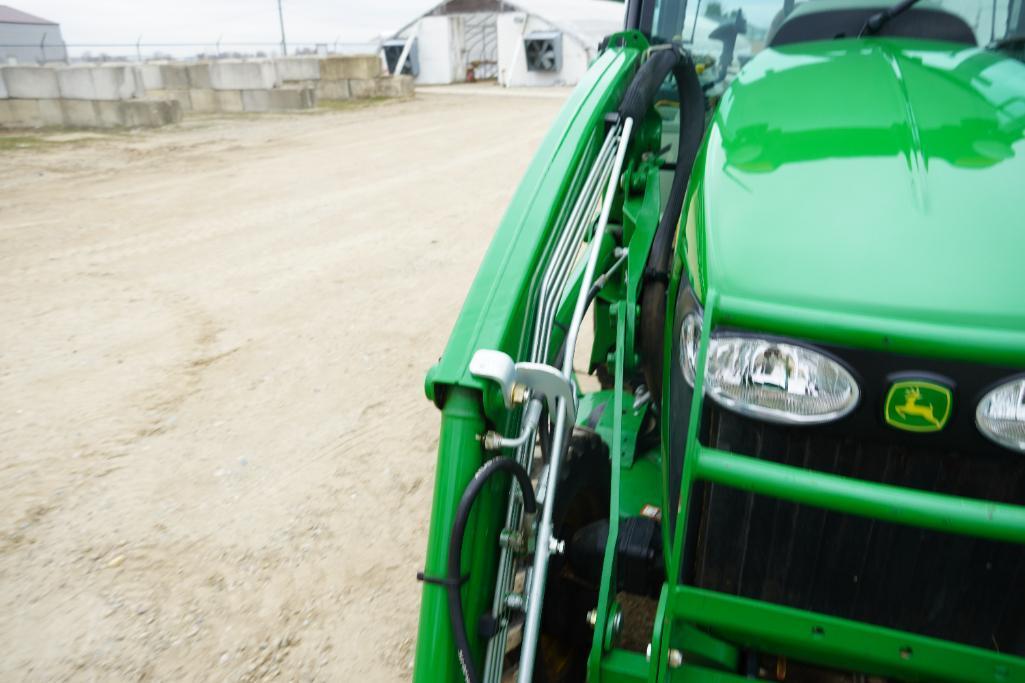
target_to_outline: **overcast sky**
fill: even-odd
[[[3,3],[59,23],[65,40],[69,45],[127,43],[134,44],[141,34],[143,43],[215,43],[220,37],[224,46],[234,43],[276,43],[280,41],[277,0],[2,0]],[[290,44],[335,43],[364,43],[381,34],[390,34],[423,11],[436,4],[438,0],[283,0],[286,37]]]
[[[189,43],[201,46],[180,49],[160,48],[166,52],[182,56],[210,50],[220,38],[222,49],[252,52],[262,48],[254,46],[240,48],[239,43],[265,43],[268,51],[280,41],[277,0],[0,0],[0,2],[59,23],[73,56],[87,49],[92,52],[105,51],[114,54],[134,54],[134,49],[75,48],[75,45],[134,44],[141,35],[142,44],[169,43]],[[367,43],[382,35],[389,35],[424,11],[437,4],[440,0],[283,0],[286,35],[290,46],[341,43]],[[743,5],[750,22],[766,27],[783,0],[720,0],[727,10]],[[962,10],[962,5],[987,5],[992,0],[941,0]],[[144,48],[144,53],[151,53],[154,48]],[[997,0],[1004,7],[1008,0]]]

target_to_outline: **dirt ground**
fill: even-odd
[[[419,603],[415,572],[422,566],[431,497],[438,413],[423,396],[423,376],[440,352],[491,235],[528,161],[563,101],[559,95],[494,97],[430,93],[409,101],[325,113],[192,120],[172,129],[113,135],[68,134],[24,139],[0,138],[0,680],[251,680],[398,681],[410,678]]]

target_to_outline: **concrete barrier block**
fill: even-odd
[[[134,81],[134,85],[132,99],[142,99],[146,97],[146,88],[142,77],[142,73],[139,65],[132,65],[130,68]]]
[[[145,91],[141,84],[136,67],[125,65],[105,65],[96,67],[90,66],[72,67],[56,70],[61,96],[66,99],[87,100],[104,100],[111,101],[132,99],[144,96]]]
[[[316,107],[317,103],[316,89],[312,88],[300,88],[298,89],[280,89],[271,91],[271,103],[272,107],[284,109],[311,109]]]
[[[123,125],[129,127],[157,127],[181,122],[183,115],[182,109],[178,102],[173,100],[166,101],[132,101],[115,103],[120,111],[119,117]]]
[[[139,67],[139,71],[144,87],[148,91],[160,91],[165,89],[162,71],[162,65],[156,64],[144,64]]]
[[[54,99],[41,99],[37,101],[38,106],[39,116],[44,126],[62,126],[67,125],[64,115],[62,104],[62,100]]]
[[[177,64],[160,65],[160,73],[164,90],[188,90],[190,87],[190,76],[189,70],[186,66]],[[201,68],[196,70],[201,73]],[[192,87],[201,87],[199,86],[191,86]]]
[[[287,57],[274,60],[279,82],[294,82],[315,81],[320,79],[320,59],[313,57]]]
[[[42,120],[39,107],[39,100],[30,100],[9,99],[0,101],[0,126],[7,128],[23,128],[27,127],[36,128],[45,125]]]
[[[241,90],[213,90],[216,111],[228,113],[238,113],[244,111]]]
[[[211,87],[215,90],[229,91],[234,90],[256,90],[273,88],[278,84],[277,73],[273,63],[269,61],[225,61],[212,62],[209,66]]]
[[[94,108],[96,115],[95,127],[102,128],[115,128],[124,126],[125,124],[121,101],[97,101]]]
[[[265,89],[261,90],[241,90],[242,109],[246,112],[266,112],[270,111],[270,90]]]
[[[96,90],[93,82],[92,73],[95,67],[83,66],[85,67],[72,67],[61,69],[56,72],[61,97],[66,99],[85,100],[96,100]]]
[[[376,79],[354,79],[348,82],[352,99],[363,99],[372,98],[377,96],[377,86]]]
[[[381,74],[381,59],[376,55],[355,55],[351,56],[339,56],[320,59],[320,74],[322,79],[335,80],[362,79],[372,79]]]
[[[159,101],[177,101],[181,107],[183,111],[188,112],[193,111],[190,93],[190,90],[147,90],[147,98]]]
[[[378,97],[401,98],[407,98],[414,96],[414,79],[410,76],[403,76],[393,77],[389,76],[376,79],[375,89]]]
[[[241,91],[243,107],[246,112],[272,112],[310,109],[316,106],[316,95],[314,90],[310,88],[299,89],[291,88],[284,89],[258,90],[245,90]]]
[[[188,78],[189,88],[207,90],[212,89],[210,74],[210,67],[209,63],[201,63],[191,64],[186,67]]]
[[[392,98],[400,98],[411,97],[414,93],[413,77],[403,76],[396,78],[388,76],[371,79],[355,79],[349,82],[350,91],[354,99],[361,99],[377,97]]]
[[[276,89],[270,91],[270,107],[272,111],[299,110],[315,108],[316,104],[316,91],[312,88],[291,88],[287,89]]]
[[[97,121],[94,103],[78,100],[49,99],[9,99],[0,101],[0,127],[11,128],[33,128],[70,126],[93,127]],[[64,107],[70,103],[73,110],[70,121]]]
[[[192,89],[188,91],[191,109],[195,113],[213,113],[218,111],[218,103],[213,90],[207,89]]]
[[[90,102],[71,100],[65,100],[65,117],[76,120],[74,125],[86,127],[105,128],[130,127],[155,127],[180,122],[182,118],[182,111],[177,101],[157,101],[147,100],[113,101],[109,100]],[[83,105],[92,105],[91,109]]]
[[[5,82],[8,96],[15,99],[56,99],[60,97],[60,92],[56,70],[52,68],[35,66],[4,66],[2,70],[2,76]]]
[[[351,93],[348,80],[328,80],[322,79],[317,83],[316,93],[317,99],[324,100],[347,100],[351,98]]]
[[[100,115],[95,101],[91,100],[69,99],[62,99],[61,104],[65,125],[72,127],[89,128],[102,127],[100,121]]]

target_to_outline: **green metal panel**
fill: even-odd
[[[725,672],[706,668],[698,665],[688,664],[679,668],[670,671],[669,681],[676,683],[750,683],[751,679]]]
[[[1020,209],[1025,155],[1025,64],[986,50],[913,40],[873,39],[806,43],[762,51],[743,69],[725,93],[711,123],[692,184],[683,231],[688,271],[702,299],[710,287],[720,292],[721,323],[865,348],[1018,365],[1025,363],[1025,267],[1025,227]]]
[[[684,560],[683,551],[688,519],[689,504],[697,457],[688,457],[700,448],[698,433],[701,417],[702,400],[693,400],[691,408],[687,442],[687,453],[683,465],[679,502],[677,510],[670,510],[666,502],[667,512],[664,516],[664,522],[669,520],[671,514],[676,514],[676,523],[668,556],[667,583],[669,595],[676,589]],[[704,311],[706,321],[703,326],[695,376],[695,396],[702,397],[707,355],[712,325],[716,317],[718,301],[717,293],[713,290],[708,293]],[[666,615],[663,631],[656,650],[653,642],[652,655],[658,672],[668,671],[668,653],[674,639],[672,620]],[[666,387],[664,396],[668,394],[668,385],[672,378],[668,370],[673,366],[667,362],[665,382]],[[674,307],[670,299],[667,320],[672,324]],[[670,291],[675,291],[679,284],[677,279]],[[667,449],[668,439],[664,439],[662,447]],[[663,461],[668,462],[668,454],[664,454]]]
[[[621,475],[620,500],[620,514],[625,517],[640,515],[647,504],[657,508],[661,506],[661,468],[657,452],[651,452],[635,459],[631,465],[624,464]],[[633,412],[628,408],[624,416],[625,419]],[[631,394],[626,394],[626,400],[632,400]],[[630,438],[626,438],[623,443],[628,443]],[[636,433],[632,436],[636,441]]]
[[[616,572],[616,550],[618,539],[619,523],[622,440],[624,403],[623,399],[626,316],[626,302],[618,302],[612,309],[616,323],[617,336],[614,360],[613,427],[610,444],[611,474],[610,505],[610,516],[595,623],[592,647],[588,660],[588,681],[595,683],[603,680],[602,660],[606,647],[606,636],[609,626],[609,618],[614,605],[615,592],[614,579]]]
[[[619,649],[612,649],[601,660],[601,680],[605,683],[645,683],[648,665],[643,654]]]
[[[945,532],[1017,543],[1025,543],[1025,507],[947,495],[882,484],[785,465],[699,446],[692,454],[696,463],[693,477],[757,493],[830,510]]]
[[[710,666],[721,670],[736,671],[740,660],[740,656],[736,646],[708,634],[700,629],[689,624],[684,624],[675,630],[675,640],[672,644],[680,649],[687,662]]]
[[[615,390],[604,390],[581,396],[576,419],[578,425],[585,425],[594,430],[606,444],[612,446],[615,430],[615,421],[617,417],[609,407],[615,400]],[[630,468],[634,461],[638,433],[649,407],[645,404],[635,409],[633,405],[634,395],[628,392],[623,398],[625,409],[618,417],[622,422],[622,428],[619,435],[619,442],[624,468]],[[605,407],[595,425],[589,425],[588,421],[593,411],[605,403]],[[614,313],[618,310],[618,303],[609,309]],[[640,512],[638,507],[632,514]],[[658,501],[645,501],[654,503]]]
[[[583,163],[594,136],[602,133],[604,116],[615,109],[647,44],[639,33],[622,33],[613,37],[609,48],[596,60],[569,99],[544,139],[517,190],[496,232],[468,294],[441,359],[428,375],[425,389],[429,398],[435,400],[438,385],[458,385],[482,389],[483,384],[467,372],[469,361],[476,350],[483,348],[503,350],[518,358],[520,346],[525,341],[528,319],[527,304],[533,278],[543,257],[547,239],[556,218],[569,197],[575,170]]]
[[[914,681],[984,682],[1005,683],[1025,681],[1025,661],[1019,658],[917,635],[690,587],[677,587],[670,598],[674,616],[706,626],[722,636],[762,651],[777,653],[815,664]],[[685,680],[707,680],[692,677]]]
[[[484,458],[477,436],[485,431],[479,392],[456,388],[448,393],[442,415],[438,462],[435,477],[435,489],[424,574],[431,577],[446,577],[449,542],[456,509],[463,491]],[[448,611],[446,588],[426,582],[423,586],[418,639],[413,680],[418,681],[457,681],[461,678]],[[476,519],[467,525],[463,554],[470,577],[464,591],[464,606],[470,627],[471,638],[475,638],[476,615],[483,610],[488,580],[494,581],[479,561],[470,563],[470,558],[493,558],[489,542],[495,542],[494,531],[478,523],[489,507],[497,509],[498,496],[481,494]],[[486,534],[480,539],[478,533]]]

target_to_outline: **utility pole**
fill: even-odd
[[[283,56],[287,56],[287,44],[285,34],[285,30],[284,26],[282,4],[282,0],[277,0],[279,19],[281,34],[281,43],[283,52]]]

